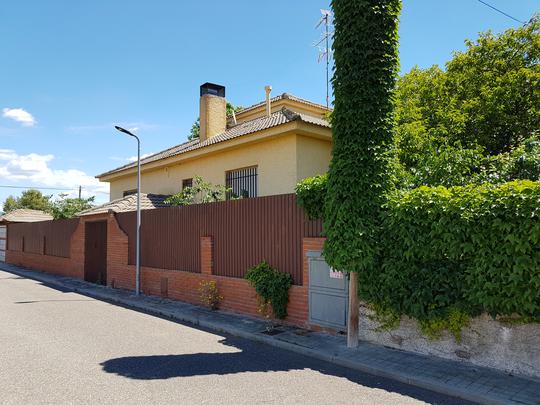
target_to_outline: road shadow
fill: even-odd
[[[180,377],[215,375],[225,375],[249,372],[273,372],[309,369],[326,375],[342,377],[362,386],[381,389],[433,403],[444,404],[468,404],[468,402],[448,397],[388,379],[366,374],[288,351],[235,337],[229,336],[219,342],[225,345],[236,348],[237,352],[200,353],[120,357],[107,360],[101,364],[103,371],[127,378],[138,380],[161,380]]]
[[[36,303],[53,302],[86,302],[95,303],[99,301],[97,301],[89,299],[52,299],[48,300],[37,300],[21,301],[17,301],[13,303],[16,304],[32,304]]]

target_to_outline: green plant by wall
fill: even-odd
[[[440,338],[443,331],[446,330],[450,332],[458,343],[461,343],[461,330],[470,325],[470,316],[462,311],[455,308],[449,308],[447,315],[445,317],[420,320],[419,325],[422,332],[431,339],[435,340]]]
[[[289,299],[288,291],[292,284],[292,279],[290,274],[281,272],[272,268],[269,264],[264,261],[254,267],[249,269],[245,277],[255,289],[260,299],[259,308],[263,315],[268,315],[268,308],[271,306],[274,316],[279,319],[284,319],[287,315],[287,307]]]
[[[297,198],[297,204],[303,208],[310,219],[319,219],[323,218],[324,212],[324,202],[326,197],[327,185],[327,174],[307,178],[299,182],[296,186],[295,190]]]
[[[207,281],[202,280],[199,284],[198,290],[199,290],[201,302],[210,309],[215,310],[219,307],[220,302],[223,300],[223,296],[220,296],[216,281],[213,280]]]
[[[540,321],[540,217],[540,182],[514,181],[497,186],[492,185],[453,187],[422,187],[406,192],[396,192],[390,195],[385,211],[384,226],[385,231],[380,240],[382,251],[379,261],[380,265],[359,275],[360,296],[368,302],[417,319],[423,330],[435,336],[442,327],[454,332],[467,323],[467,318],[485,312],[494,316],[518,316],[524,319]]]
[[[324,224],[327,239],[324,250],[326,259],[333,268],[349,272],[360,272],[375,265],[378,247],[376,241],[380,228],[380,211],[390,184],[388,173],[389,158],[388,153],[393,137],[393,91],[398,71],[398,18],[401,8],[401,0],[333,0],[332,4],[335,30],[333,44],[335,67],[332,81],[335,99],[332,117],[333,151],[328,177]]]
[[[204,180],[201,176],[196,176],[193,180],[193,185],[190,187],[186,187],[180,192],[169,197],[164,202],[173,206],[181,206],[199,203],[210,203],[225,200],[227,191],[228,193],[231,189],[221,185],[215,185]]]

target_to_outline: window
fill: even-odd
[[[193,180],[192,178],[182,179],[182,190],[183,190],[187,187],[192,187],[193,185]]]
[[[232,189],[227,195],[227,199],[236,198],[246,198],[257,197],[257,166],[227,171],[226,174],[226,187]]]
[[[131,189],[133,190],[127,190],[123,192],[123,197],[128,197],[126,196],[132,195],[137,193],[137,190],[135,189]]]

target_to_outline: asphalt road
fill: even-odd
[[[37,282],[0,271],[0,404],[191,404],[411,404],[420,403],[459,404],[463,402],[403,384],[353,371],[293,353],[235,337],[221,335],[127,309],[77,294],[54,289]]]

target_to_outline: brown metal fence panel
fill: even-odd
[[[297,206],[295,194],[282,195],[254,198],[143,211],[141,229],[141,262],[143,266],[194,272],[200,272],[200,236],[212,236],[214,245],[214,275],[243,278],[248,269],[264,260],[279,270],[291,274],[295,284],[302,284],[302,238],[307,230],[311,233],[305,236],[319,236],[321,227],[320,222],[307,226],[303,210]],[[129,237],[129,264],[135,264],[135,212],[117,214],[119,225]]]
[[[14,251],[22,251],[30,253],[62,257],[70,257],[70,251],[71,236],[79,223],[79,218],[73,219],[47,221],[28,223],[8,224],[8,249]]]
[[[23,251],[23,245],[24,227],[19,225],[26,225],[24,224],[8,224],[7,237],[8,242],[7,243],[7,250],[16,251]]]
[[[321,237],[323,233],[323,221],[319,219],[317,220],[306,220],[304,223],[304,236],[307,237]]]
[[[64,257],[70,257],[71,237],[75,231],[79,223],[79,219],[77,218],[71,219],[50,221],[44,222],[44,234],[46,243],[45,250],[45,255]]]

